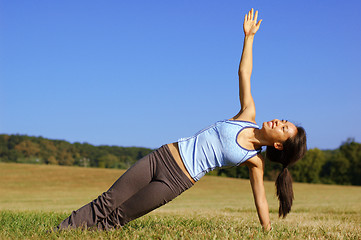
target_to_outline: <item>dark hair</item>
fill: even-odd
[[[272,146],[267,146],[266,152],[266,156],[270,161],[277,162],[283,165],[283,168],[277,178],[275,183],[277,191],[277,195],[279,200],[279,216],[285,218],[288,213],[290,212],[294,197],[292,185],[292,178],[289,172],[287,167],[293,165],[297,161],[303,157],[307,150],[306,137],[305,129],[301,127],[297,127],[297,133],[295,137],[287,139],[283,144],[283,150],[278,150]]]

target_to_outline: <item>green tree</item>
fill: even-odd
[[[118,157],[112,154],[107,154],[98,158],[98,167],[105,168],[117,168],[119,165],[119,161]]]
[[[7,145],[9,150],[15,149],[13,148],[22,141],[24,140],[24,136],[18,135],[12,135],[8,138]]]
[[[34,143],[30,140],[24,140],[15,146],[14,149],[22,153],[27,157],[37,156],[37,155],[40,151],[39,145],[36,143]]]
[[[133,159],[129,156],[125,155],[121,155],[123,156],[120,156],[120,161],[119,168],[122,169],[127,169],[135,162],[134,159]]]
[[[8,151],[7,156],[7,161],[10,162],[16,162],[19,160],[17,159],[24,158],[24,155],[20,152],[14,149],[12,149]]]
[[[348,174],[349,169],[350,165],[350,161],[339,151],[338,151],[323,165],[321,173],[322,182],[326,183],[345,184],[350,184],[350,177]]]
[[[350,183],[354,185],[361,185],[361,144],[357,143],[354,139],[350,138],[340,146],[340,151],[343,156],[350,162],[350,165],[347,172],[348,175],[350,180]]]
[[[54,156],[50,156],[47,160],[46,164],[47,162],[47,164],[56,165],[58,164],[58,162]]]
[[[58,155],[58,159],[59,165],[65,165],[69,166],[73,165],[74,161],[75,161],[71,154],[65,149],[62,150],[64,151],[61,151]]]
[[[325,162],[325,157],[323,151],[317,148],[312,149],[308,150],[304,157],[295,164],[292,168],[291,173],[294,181],[303,182],[313,183],[317,183],[320,182],[319,176],[322,169],[322,167]]]

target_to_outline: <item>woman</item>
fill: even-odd
[[[271,230],[268,206],[263,181],[263,174],[265,161],[260,153],[262,146],[267,146],[267,157],[271,160],[282,164],[283,168],[276,182],[277,192],[280,202],[279,215],[285,217],[291,208],[293,196],[292,181],[287,167],[302,157],[306,150],[306,141],[304,129],[284,120],[281,121],[277,119],[263,123],[261,130],[255,123],[255,105],[251,93],[250,81],[252,69],[252,49],[254,36],[258,30],[262,20],[257,23],[258,10],[254,13],[253,8],[245,17],[243,26],[245,35],[243,52],[239,68],[239,77],[241,110],[237,115],[228,120],[220,121],[209,127],[199,132],[193,137],[180,139],[178,142],[165,145],[140,160],[127,170],[113,185],[109,190],[90,203],[75,211],[56,228],[60,229],[82,227],[96,227],[100,229],[109,229],[124,225],[128,222],[145,214],[170,201],[189,188],[207,172],[217,167],[245,165],[249,168],[251,185],[260,222],[265,230]]]

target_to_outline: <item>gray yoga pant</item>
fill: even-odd
[[[155,209],[165,204],[173,199],[192,186],[193,184],[180,168],[174,159],[167,145],[163,145],[162,147],[149,154],[138,161],[125,172],[110,188],[110,189],[91,202],[77,210],[72,212],[72,214],[58,225],[56,229],[62,229],[82,227],[90,228],[95,227],[102,230],[105,230],[122,226],[130,221],[142,216]]]

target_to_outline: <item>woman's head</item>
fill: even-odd
[[[289,128],[284,123],[283,125],[279,124],[283,129],[287,128],[289,130],[281,130],[285,133],[278,134],[278,141],[276,138],[273,146],[267,146],[266,156],[270,161],[277,162],[281,164],[285,167],[289,166],[295,163],[295,162],[303,157],[307,150],[306,134],[304,128],[295,126],[291,123],[287,121]],[[286,136],[290,136],[282,142],[281,141]]]
[[[283,150],[283,143],[288,139],[295,137],[298,131],[296,126],[292,123],[286,120],[282,120],[274,119],[274,120],[267,122],[263,123],[262,132],[263,130],[263,136],[267,141],[269,144],[268,145],[272,146],[279,150]]]
[[[279,216],[285,217],[290,211],[293,201],[293,197],[292,178],[289,172],[287,167],[292,165],[304,156],[307,150],[306,137],[305,130],[301,127],[293,126],[289,122],[284,121],[281,123],[277,123],[275,122],[268,124],[270,128],[271,136],[274,136],[274,140],[278,140],[282,140],[286,135],[290,135],[285,141],[281,142],[280,141],[281,145],[276,141],[273,146],[267,146],[266,152],[266,156],[270,161],[277,162],[282,164],[283,168],[278,177],[275,184],[277,189],[277,195],[280,203],[279,210]],[[275,123],[280,125],[276,127],[286,128],[287,122],[288,124],[289,133],[283,133],[273,134],[274,129]]]

